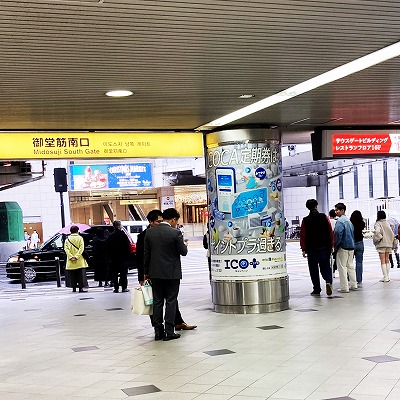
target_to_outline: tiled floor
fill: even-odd
[[[400,400],[400,269],[393,270],[390,283],[380,283],[376,252],[367,246],[363,289],[329,299],[324,294],[319,298],[310,296],[311,288],[305,261],[301,259],[297,242],[288,245],[288,266],[291,293],[290,310],[278,313],[257,315],[225,315],[212,312],[205,256],[198,260],[205,268],[204,279],[183,278],[180,295],[181,312],[186,321],[199,325],[195,331],[181,331],[182,338],[168,342],[155,342],[148,317],[132,315],[130,311],[130,293],[113,294],[111,290],[91,289],[88,294],[71,293],[65,287],[43,294],[28,290],[21,295],[17,289],[12,297],[0,297],[0,400],[114,399],[213,400],[271,399],[278,400],[295,399],[319,400],[323,399]],[[339,286],[336,278],[334,294]]]

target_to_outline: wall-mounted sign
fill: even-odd
[[[336,129],[322,130],[318,129],[312,134],[313,156],[314,160],[324,159],[357,157],[358,158],[365,157],[369,158],[383,155],[387,156],[391,155],[397,157],[400,155],[400,130],[379,128],[375,129],[365,128],[367,129],[347,129],[340,127]]]
[[[107,132],[90,132],[86,133],[70,132],[1,132],[2,145],[0,149],[0,159],[6,160],[55,159],[79,159],[132,158],[149,157],[153,158],[160,157],[203,157],[203,138],[201,133],[129,133]]]
[[[151,187],[153,186],[151,164],[149,163],[128,163],[124,164],[107,164],[91,165],[87,164],[81,165],[70,165],[70,191],[97,189],[125,189]]]
[[[161,210],[163,211],[169,208],[174,208],[175,206],[175,200],[174,196],[162,196],[161,199]]]

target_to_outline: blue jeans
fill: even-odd
[[[362,281],[363,267],[363,261],[364,245],[363,241],[358,241],[360,242],[355,242],[354,255],[355,259],[356,279],[357,283],[361,283]]]
[[[330,265],[330,256],[331,252],[330,249],[320,249],[316,250],[311,250],[307,252],[307,257],[310,275],[313,286],[313,291],[319,293],[321,292],[320,279],[319,273],[321,273],[323,279],[328,283],[332,284],[332,271]]]

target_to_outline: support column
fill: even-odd
[[[104,219],[103,204],[99,203],[101,204],[93,204],[91,207],[91,215],[90,217],[93,225],[99,225],[104,224]]]
[[[271,312],[289,309],[289,292],[285,248],[285,223],[283,211],[281,136],[278,130],[248,127],[249,128],[235,128],[206,134],[206,165],[212,278],[211,283],[214,308],[215,312],[244,314]]]
[[[316,187],[316,199],[318,203],[318,209],[319,211],[328,215],[330,208],[329,209],[328,188],[328,180],[326,175],[319,175],[319,183]]]

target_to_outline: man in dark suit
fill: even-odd
[[[141,287],[144,283],[144,243],[146,234],[149,229],[158,226],[163,220],[161,210],[155,209],[150,211],[147,215],[147,219],[149,223],[148,227],[138,235],[136,245],[136,258],[138,274],[138,280]],[[198,325],[190,325],[185,322],[182,317],[179,308],[178,300],[176,304],[175,327],[176,330],[191,330],[195,329]],[[153,327],[154,325],[153,321],[153,317],[151,314],[150,318]]]
[[[117,220],[113,221],[114,230],[107,239],[107,246],[110,257],[110,267],[112,279],[114,283],[114,293],[118,293],[119,289],[120,285],[123,292],[130,292],[127,288],[128,282],[127,277],[128,269],[128,265],[127,265],[130,254],[130,243],[127,235],[123,231],[121,221]]]
[[[181,336],[175,333],[174,327],[177,299],[179,291],[180,280],[182,276],[181,263],[180,256],[186,256],[188,251],[183,239],[182,233],[176,227],[181,214],[174,208],[169,208],[162,213],[163,221],[146,232],[144,246],[144,279],[151,279],[153,291],[153,320],[155,332],[155,340],[170,340],[177,339]],[[164,302],[165,300],[165,316],[163,317]],[[163,320],[165,321],[165,331],[164,329]]]

